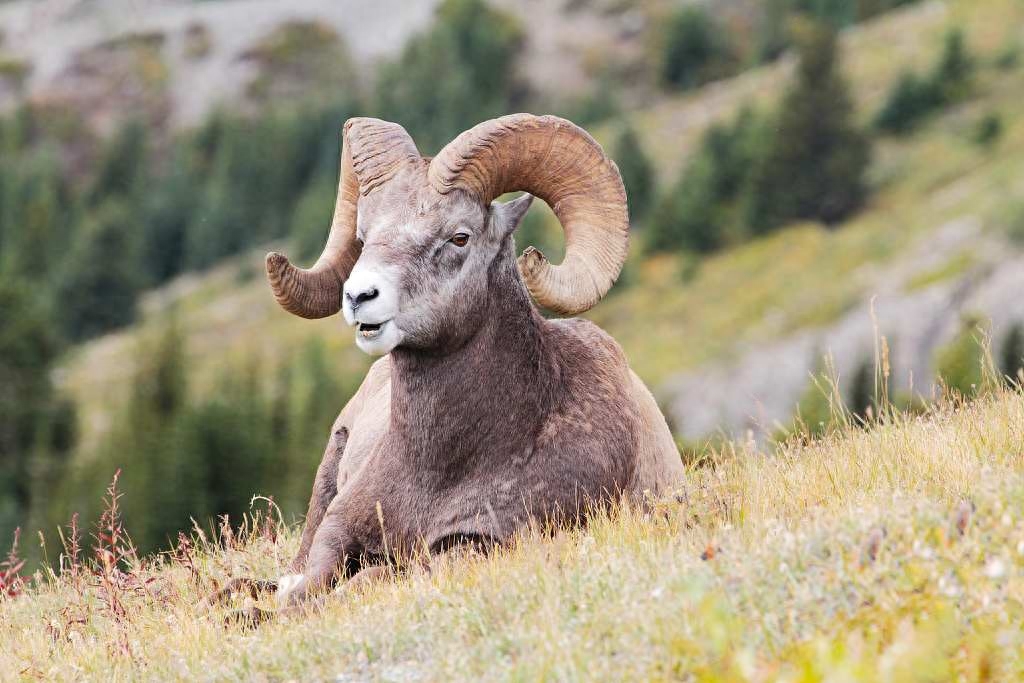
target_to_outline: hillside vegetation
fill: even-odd
[[[73,4],[43,28],[70,32],[49,66],[19,61],[46,43],[26,31],[33,3],[17,1],[0,10],[0,96],[19,103],[0,125],[0,543],[17,525],[16,546],[0,565],[0,679],[649,680],[1014,680],[1024,678],[1024,297],[1024,5],[1017,0],[741,0],[693,5],[660,0],[535,3],[531,0],[429,1],[371,50],[362,36],[346,41],[346,10],[309,0],[303,20],[270,12],[232,37],[224,27],[260,0],[153,6],[153,27],[89,24],[119,3]],[[339,317],[309,322],[280,311],[265,282],[262,256],[271,248],[309,264],[322,245],[336,190],[339,123],[364,113],[403,122],[427,155],[479,120],[523,109],[564,114],[591,130],[622,169],[631,200],[632,249],[619,283],[588,316],[612,334],[663,405],[690,476],[677,496],[601,515],[585,530],[527,533],[489,557],[459,556],[405,568],[393,580],[249,631],[195,607],[200,598],[233,577],[281,575],[297,546],[301,515],[328,428],[371,364]],[[560,260],[562,236],[551,210],[537,201],[515,238]],[[245,71],[228,89],[217,79]]]
[[[731,356],[754,342],[762,344],[790,333],[832,322],[859,302],[904,283],[876,281],[875,275],[955,218],[978,217],[987,233],[1003,237],[1009,207],[1024,194],[1024,180],[1018,160],[1024,148],[1024,69],[1001,70],[989,67],[980,71],[971,100],[926,123],[911,137],[883,140],[876,151],[871,176],[876,187],[866,209],[830,231],[813,224],[800,224],[696,262],[691,255],[644,256],[644,234],[638,234],[623,280],[589,316],[608,330],[624,347],[638,373],[658,391],[665,376]],[[139,336],[162,325],[162,314],[175,305],[188,347],[188,366],[200,385],[211,378],[211,368],[254,355],[271,364],[306,339],[322,338],[344,376],[358,377],[368,364],[354,352],[350,333],[336,320],[309,322],[279,312],[261,276],[263,249],[202,275],[190,275],[144,298],[144,319],[135,330],[109,336],[81,348],[67,365],[67,386],[85,410],[82,436],[88,443],[107,423],[103,418],[123,395],[109,389],[112,379],[128,380],[133,366],[126,362]],[[844,35],[843,69],[857,94],[860,114],[868,120],[905,66],[924,67],[936,57],[948,25],[962,26],[971,45],[1003,46],[1014,43],[1024,10],[1012,0],[983,2],[926,3],[883,16]],[[791,65],[783,63],[761,68],[692,93],[672,97],[655,106],[627,114],[662,178],[672,178],[711,122],[727,122],[747,104],[763,103],[780,93]],[[988,112],[1000,112],[1004,126],[998,146],[980,147],[969,138],[976,121]],[[537,210],[551,240],[559,239],[548,208]],[[597,136],[609,149],[616,129],[598,129]],[[978,62],[990,63],[998,54],[978,53]],[[328,202],[320,213],[329,216]]]
[[[919,407],[936,373],[964,395],[973,395],[981,358],[975,338],[991,332],[1003,374],[1013,376],[1024,361],[1024,310],[1014,292],[1024,218],[1019,160],[1023,138],[1020,6],[1007,0],[980,3],[861,0],[854,4],[788,0],[765,6],[745,1],[706,11],[649,4],[639,15],[601,3],[620,28],[646,16],[627,43],[651,51],[644,57],[594,67],[592,100],[549,99],[525,78],[530,21],[483,0],[445,0],[428,26],[371,71],[355,67],[341,38],[315,21],[282,24],[245,52],[256,73],[250,95],[273,109],[216,112],[194,129],[177,130],[132,120],[109,135],[93,129],[82,112],[31,102],[0,125],[5,152],[0,164],[1,298],[16,324],[0,328],[0,372],[21,388],[0,395],[0,491],[0,537],[16,527],[51,530],[77,512],[87,521],[100,514],[94,492],[120,467],[128,490],[124,513],[142,553],[165,548],[190,521],[240,514],[256,489],[272,496],[289,522],[302,513],[328,425],[360,382],[369,364],[339,319],[305,322],[278,310],[262,276],[265,249],[282,249],[307,264],[321,247],[336,187],[339,122],[361,112],[401,120],[427,153],[477,121],[522,107],[565,113],[594,131],[623,170],[633,206],[633,249],[620,282],[590,316],[615,336],[662,404],[687,459],[698,456],[708,438],[751,431],[760,441],[788,431],[797,405],[814,432],[828,427],[827,401],[809,379],[834,348],[844,396],[862,416],[871,408],[872,342],[879,334],[895,342],[891,381],[901,405]],[[562,238],[549,209],[538,204],[516,236],[520,246],[535,243],[557,262]],[[994,273],[999,296],[970,313],[971,326],[958,320],[966,294]],[[141,34],[115,39],[103,49],[148,53],[164,49],[158,37]],[[765,54],[750,41],[772,34],[760,19],[773,18],[793,27]],[[694,29],[714,33],[703,46],[693,41]],[[585,22],[599,7],[594,4],[571,21]],[[882,324],[872,329],[875,296]],[[898,334],[914,323],[910,343]]]
[[[532,532],[490,557],[461,557],[403,574],[398,580],[331,597],[322,608],[249,631],[222,622],[226,612],[197,613],[198,599],[231,576],[278,576],[297,545],[296,530],[277,525],[261,501],[243,529],[182,535],[172,552],[138,563],[109,505],[104,535],[61,558],[59,575],[40,574],[15,598],[0,600],[0,670],[5,678],[77,680],[312,679],[340,680],[603,680],[812,681],[1018,680],[1024,673],[1021,621],[1024,584],[1024,395],[997,389],[971,405],[944,404],[921,418],[896,417],[865,430],[845,430],[812,445],[793,444],[774,452],[734,443],[714,455],[714,465],[690,471],[689,489],[645,512],[629,508],[596,520],[587,531],[561,532],[552,539]]]

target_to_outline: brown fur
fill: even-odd
[[[533,306],[516,269],[509,238],[490,270],[481,327],[456,350],[397,348],[375,364],[361,388],[336,421],[335,432],[348,434],[337,469],[336,494],[324,510],[326,484],[320,480],[333,469],[338,447],[331,441],[318,475],[296,570],[302,566],[305,582],[292,598],[299,599],[310,589],[330,583],[338,574],[350,576],[362,567],[419,548],[446,550],[452,539],[502,543],[531,518],[578,522],[589,505],[607,503],[622,494],[636,496],[647,490],[656,492],[682,484],[683,471],[668,429],[649,392],[630,370],[621,348],[604,332],[587,320],[545,320]]]
[[[367,580],[386,574],[378,567],[421,550],[439,554],[464,546],[483,548],[507,541],[530,520],[563,524],[585,523],[588,510],[627,497],[664,492],[683,484],[683,469],[668,427],[650,392],[630,369],[622,349],[601,329],[584,319],[547,320],[535,309],[514,256],[512,234],[531,203],[529,195],[505,204],[483,204],[479,195],[456,187],[439,193],[427,180],[427,160],[390,164],[388,176],[359,197],[354,239],[359,239],[358,260],[346,276],[342,297],[342,311],[350,324],[378,326],[377,336],[356,337],[364,351],[389,354],[374,364],[359,390],[338,417],[316,478],[293,575],[281,579],[278,596],[288,604],[297,605],[340,578]],[[271,268],[271,282],[298,276]],[[337,310],[334,300],[315,307],[315,312]],[[616,171],[606,179],[616,185],[620,203],[621,185]],[[624,201],[613,213],[625,213]]]

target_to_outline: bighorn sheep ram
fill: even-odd
[[[267,255],[267,273],[277,301],[290,313],[316,319],[342,312],[363,352],[382,355],[338,418],[316,478],[299,551],[289,575],[260,585],[277,589],[280,605],[296,605],[339,580],[375,576],[395,553],[425,549],[436,554],[464,544],[483,546],[506,541],[531,518],[582,523],[588,506],[615,498],[674,490],[685,478],[680,458],[660,409],[613,339],[588,320],[545,320],[530,299],[558,314],[579,314],[595,305],[615,281],[626,257],[629,227],[625,193],[617,167],[585,131],[558,117],[518,114],[487,121],[461,134],[432,159],[422,157],[402,126],[370,118],[353,118],[344,125],[340,184],[333,221],[324,252],[310,270],[296,268],[278,252]],[[565,232],[566,248],[563,264],[552,265],[532,246],[515,259],[512,235],[536,195],[551,205]],[[493,201],[512,190],[529,193],[506,203]]]

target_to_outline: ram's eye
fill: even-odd
[[[470,237],[469,234],[460,232],[454,235],[449,241],[458,247],[464,247],[468,242]]]

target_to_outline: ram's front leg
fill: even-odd
[[[320,607],[330,594],[326,589],[329,583],[312,580],[301,574],[295,574],[284,578],[279,582],[277,596],[278,608],[270,610],[252,606],[247,609],[236,611],[228,616],[228,622],[239,623],[250,626],[254,626],[277,616],[299,612],[314,607]],[[361,569],[337,587],[336,593],[348,593],[359,590],[392,576],[391,567],[384,565],[373,565]]]
[[[318,538],[311,552],[306,573],[282,578],[278,588],[277,599],[283,610],[292,610],[323,598],[331,586],[336,584],[335,593],[339,594],[357,592],[379,581],[394,578],[397,572],[392,564],[362,564],[355,546],[350,546],[348,552],[344,552],[345,544],[333,541],[344,537],[325,532],[322,539]],[[494,540],[485,535],[469,533],[459,533],[447,536],[432,545],[426,553],[415,555],[413,563],[428,572],[434,572],[460,557],[487,554],[495,545]],[[323,528],[328,529],[332,522],[325,519]]]
[[[244,595],[253,600],[258,599],[261,594],[277,590],[277,582],[246,577],[231,579],[223,586],[202,599],[198,606],[201,611],[209,610],[215,606],[231,601],[235,596]]]
[[[290,565],[290,571],[298,575],[302,572],[315,536],[327,512],[329,506],[337,494],[337,484],[339,467],[349,436],[349,430],[340,424],[341,420],[340,416],[335,423],[321,463],[317,471],[305,519],[299,550]]]
[[[323,513],[308,548],[308,554],[301,572],[283,576],[277,583],[276,599],[279,606],[278,610],[265,610],[254,606],[231,614],[228,620],[253,626],[281,613],[295,612],[317,603],[339,579],[349,578],[367,581],[379,570],[369,567],[366,576],[360,578],[360,561],[363,555],[362,550],[349,531],[349,526],[345,521],[345,502],[336,496]]]
[[[207,609],[230,601],[235,596],[244,595],[256,600],[261,594],[278,590],[281,585],[288,587],[293,585],[302,571],[316,532],[323,520],[329,505],[336,495],[338,470],[341,458],[348,440],[348,429],[340,425],[341,415],[335,423],[323,457],[315,478],[306,516],[299,549],[289,566],[290,573],[276,581],[242,577],[232,579],[223,586],[206,597],[199,603],[200,609]]]
[[[336,584],[335,594],[346,594],[357,592],[380,581],[391,579],[396,576],[394,567],[388,564],[360,565],[362,557],[356,545],[345,543],[346,535],[328,531],[336,523],[340,523],[340,515],[333,520],[329,511],[313,544],[305,573],[282,577],[278,587],[277,600],[280,607],[276,610],[264,610],[257,608],[235,613],[234,617],[248,624],[256,624],[278,615],[297,612],[323,604],[330,594],[329,589]],[[415,558],[426,572],[433,572],[449,565],[451,561],[468,554],[486,554],[495,544],[494,540],[485,535],[458,533],[444,538],[431,546],[430,551]]]
[[[358,572],[361,549],[352,537],[345,519],[345,502],[336,496],[319,516],[316,528],[307,544],[305,537],[300,553],[302,558],[301,571],[280,578],[278,585],[277,601],[282,606],[299,604],[312,595],[325,592],[340,578],[352,576]]]

